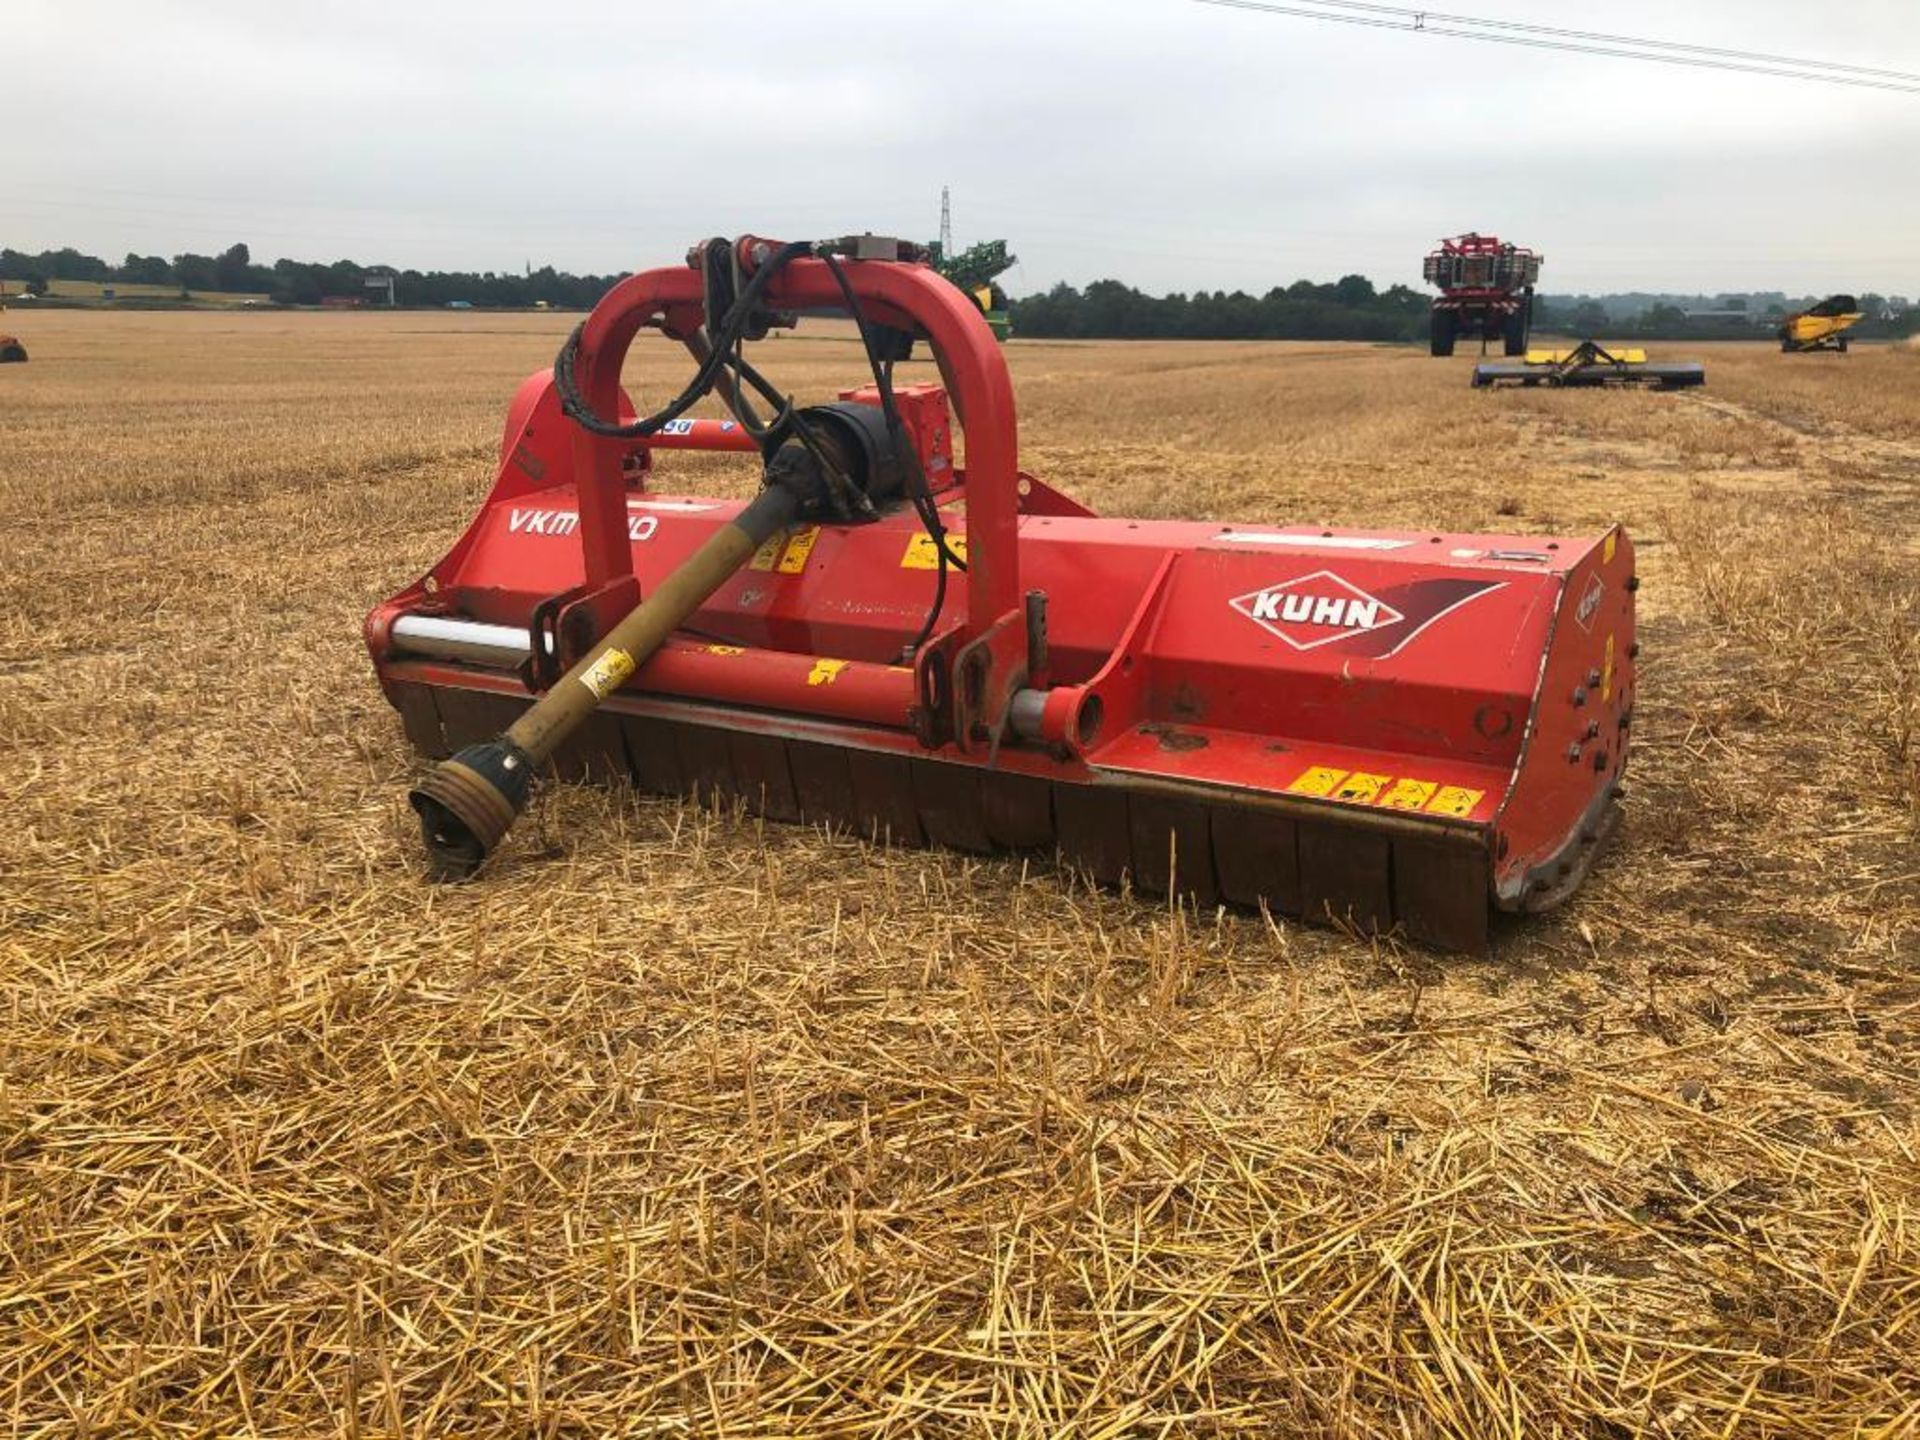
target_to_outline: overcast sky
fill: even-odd
[[[424,268],[626,270],[677,259],[695,237],[746,230],[793,239],[864,229],[930,239],[948,183],[957,242],[1005,236],[1022,260],[1008,280],[1014,294],[1113,275],[1150,291],[1266,287],[1354,271],[1420,286],[1420,257],[1440,235],[1479,228],[1542,250],[1548,291],[1762,289],[1920,293],[1920,97],[1367,29],[1171,0],[980,0],[971,5],[568,0],[565,4],[256,0],[9,0],[0,29],[10,131],[0,178],[0,243],[27,251],[67,244],[95,254],[212,252],[244,239],[256,258],[352,259]],[[1453,12],[1920,72],[1920,0],[1609,0],[1451,0]]]

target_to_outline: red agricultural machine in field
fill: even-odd
[[[539,773],[624,779],[652,792],[737,799],[767,816],[964,849],[1053,852],[1102,880],[1402,934],[1440,948],[1484,948],[1493,910],[1539,911],[1571,893],[1614,824],[1634,694],[1634,550],[1618,528],[1580,539],[1101,518],[1020,468],[1012,387],[1005,358],[977,307],[902,242],[864,236],[820,244],[711,240],[679,266],[632,275],[613,288],[545,371],[524,381],[508,412],[497,479],[477,518],[432,571],[371,612],[364,631],[383,688],[420,751],[445,758],[413,792],[436,874],[470,876],[507,833]],[[742,342],[797,314],[850,313],[859,323],[868,374],[835,404],[794,406],[749,362]],[[622,362],[643,327],[685,343],[694,373],[677,397],[644,415],[621,389]],[[735,451],[761,471],[750,501],[683,494],[655,482],[675,450]],[[941,382],[894,385],[893,365],[930,343]],[[721,397],[726,417],[688,413],[708,393]]]
[[[1450,357],[1460,337],[1480,338],[1483,348],[1489,340],[1499,339],[1507,356],[1525,355],[1528,347],[1533,293],[1543,259],[1537,253],[1490,236],[1471,233],[1445,240],[1424,258],[1423,278],[1443,291],[1432,303],[1430,326],[1431,354]]]

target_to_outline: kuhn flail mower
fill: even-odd
[[[538,772],[627,778],[650,792],[739,798],[763,814],[972,851],[1051,851],[1103,880],[1405,935],[1442,948],[1483,948],[1491,910],[1543,910],[1572,891],[1614,824],[1634,692],[1633,549],[1623,533],[1556,539],[1099,518],[1020,469],[1009,370],[980,311],[904,243],[867,236],[825,244],[708,241],[686,264],[624,279],[510,406],[497,481],[479,515],[439,565],[370,615],[364,630],[383,686],[418,749],[445,759],[412,795],[437,874],[469,876],[508,831]],[[795,408],[747,361],[741,343],[795,312],[858,319],[872,381],[833,404]],[[621,362],[642,326],[684,341],[694,359],[693,379],[665,408],[639,416],[621,390]],[[679,448],[750,454],[764,481],[751,501],[700,498],[655,488],[654,461]],[[892,388],[892,363],[929,341],[943,382]],[[711,391],[733,418],[694,418],[686,412]],[[965,433],[964,467],[953,442],[949,406]]]

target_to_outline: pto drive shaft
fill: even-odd
[[[567,672],[564,677],[498,738],[466,747],[438,766],[408,797],[419,817],[436,879],[470,878],[511,826],[528,797],[532,776],[611,692],[627,680],[770,537],[794,524],[810,498],[800,488],[777,483],[764,487],[733,521],[722,527]]]

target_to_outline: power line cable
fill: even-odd
[[[1484,19],[1375,3],[1370,0],[1306,0],[1316,7],[1415,17],[1477,27],[1643,48],[1695,53],[1708,56],[1788,66],[1797,69],[1823,69],[1892,79],[1920,85],[1920,74],[1820,60],[1814,60],[1683,42],[1636,38],[1507,20]]]
[[[1909,94],[1920,94],[1920,75],[1698,46],[1621,37],[1382,5],[1362,4],[1355,0],[1303,0],[1292,5],[1261,0],[1194,0],[1210,6],[1388,30],[1706,69]],[[1770,63],[1751,63],[1741,55]]]

